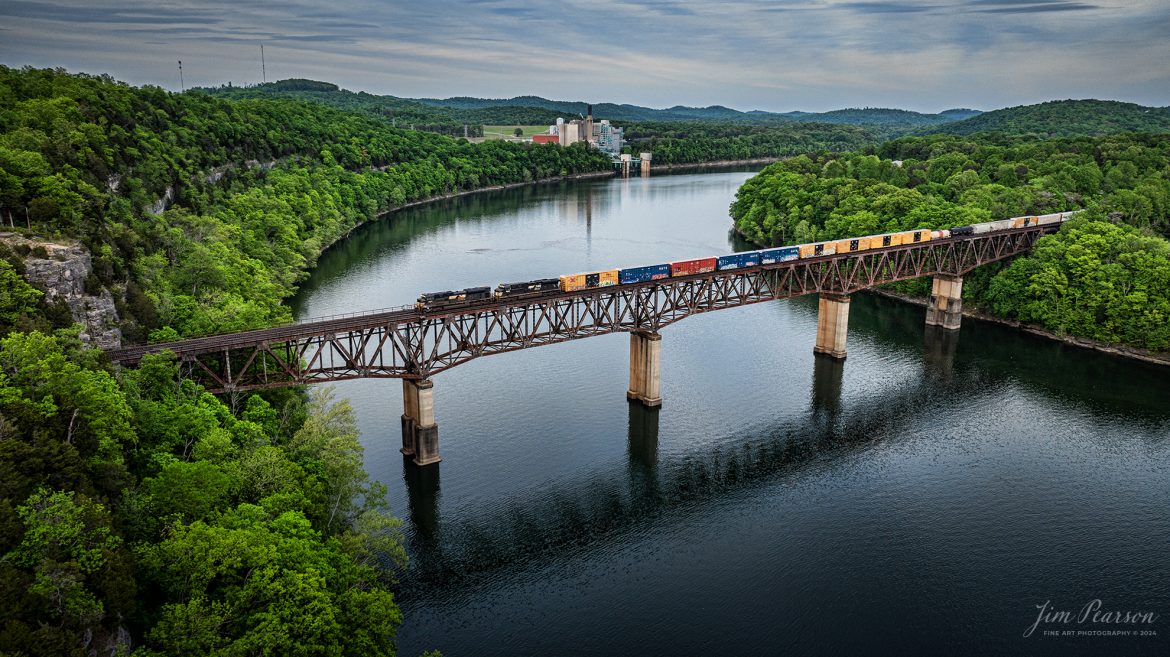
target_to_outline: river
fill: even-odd
[[[433,378],[442,463],[419,470],[399,455],[402,394],[397,380],[360,380],[335,386],[357,411],[369,473],[387,485],[393,513],[402,518],[410,560],[396,594],[406,616],[397,642],[404,657],[439,648],[446,657],[495,655],[888,654],[1167,654],[1170,624],[1170,370],[1065,346],[967,318],[958,335],[924,330],[924,309],[861,293],[851,305],[847,360],[837,363],[812,356],[817,314],[813,297],[694,315],[662,331],[662,410],[655,412],[627,403],[629,338],[610,335],[483,358]],[[294,302],[298,319],[410,303],[421,293],[732,252],[727,208],[749,171],[722,171],[560,183],[470,196],[410,209],[361,228],[326,254]],[[1098,598],[1104,611],[1154,612],[1153,624],[1077,623],[1081,608]],[[1044,632],[1116,630],[1155,631],[1155,636],[1055,636]],[[1042,622],[1025,638],[1045,602],[1049,609],[1073,611],[1071,622]]]

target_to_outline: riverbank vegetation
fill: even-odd
[[[964,301],[1009,319],[1034,322],[1056,332],[1162,351],[1170,349],[1170,199],[1170,135],[1128,135],[1051,139],[1000,136],[903,138],[852,155],[799,157],[770,166],[743,185],[730,209],[737,231],[757,244],[782,245],[917,228],[942,228],[1014,216],[1081,209],[1086,211],[1055,235],[1044,238],[1033,253],[1009,264],[986,266],[966,277]],[[900,290],[924,295],[926,281],[901,284]]]
[[[98,351],[83,347],[68,311],[46,305],[46,294],[23,279],[26,258],[47,258],[36,240],[79,241],[93,255],[86,293],[113,292],[129,342],[262,326],[291,318],[283,303],[324,248],[364,221],[405,203],[467,190],[610,169],[608,158],[582,148],[468,142],[428,133],[399,130],[380,118],[288,99],[227,100],[124,85],[106,77],[0,67],[0,218],[8,230],[28,237],[0,250],[0,653],[34,655],[318,654],[391,655],[401,616],[389,587],[405,557],[396,520],[386,513],[383,490],[367,477],[352,411],[323,392],[277,391],[219,399],[179,378],[177,364],[166,355],[147,358],[136,371],[115,371]]]

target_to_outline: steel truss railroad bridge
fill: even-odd
[[[960,325],[962,275],[976,267],[1029,251],[1041,236],[1059,229],[1057,224],[1014,229],[658,280],[517,299],[490,299],[456,308],[422,311],[410,307],[330,318],[270,328],[109,351],[112,362],[134,367],[144,355],[169,350],[179,358],[181,376],[197,381],[214,393],[223,393],[361,378],[401,378],[404,386],[403,451],[421,466],[439,461],[437,434],[430,377],[474,358],[609,333],[631,333],[630,387],[627,396],[648,406],[661,405],[659,386],[660,329],[691,315],[721,309],[817,293],[821,295],[815,352],[844,359],[850,294],[885,283],[927,276],[935,277],[926,323],[956,330]]]

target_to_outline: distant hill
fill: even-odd
[[[594,117],[604,118],[616,121],[671,121],[710,120],[737,121],[766,119],[770,117],[780,118],[780,115],[765,112],[747,113],[720,106],[701,108],[678,106],[665,109],[656,109],[627,104],[594,103]],[[456,97],[444,99],[422,98],[416,102],[433,106],[458,110],[481,110],[489,108],[513,107],[538,108],[552,112],[554,120],[557,116],[569,119],[585,114],[587,102],[583,101],[557,101],[535,96],[519,96],[505,99],[489,99],[466,97]]]
[[[1094,100],[1063,100],[1007,108],[984,113],[963,120],[917,130],[919,134],[936,133],[967,135],[982,132],[1000,132],[1012,134],[1033,134],[1043,137],[1092,136],[1125,132],[1144,132],[1161,133],[1170,132],[1170,108],[1147,107],[1126,102]]]
[[[198,90],[213,95],[240,98],[278,95],[316,102],[347,110],[364,110],[402,124],[420,124],[449,127],[452,131],[465,125],[528,125],[551,124],[559,117],[570,119],[584,114],[587,102],[552,100],[537,96],[520,96],[503,99],[465,97],[412,99],[345,90],[332,83],[302,79],[289,79],[276,82],[244,87],[225,86]],[[628,104],[594,103],[594,116],[621,122],[689,122],[698,121],[763,125],[791,122],[808,122],[881,127],[886,134],[902,134],[924,126],[934,126],[965,119],[980,113],[976,110],[954,109],[937,114],[927,114],[897,109],[875,108],[850,108],[821,113],[797,111],[780,113],[757,110],[742,111],[718,105],[703,107],[676,106],[660,109]]]
[[[924,114],[907,110],[878,108],[852,108],[812,114],[805,114],[801,120],[856,125],[878,125],[882,126],[895,125],[913,126],[934,125],[955,121],[970,115],[958,117],[945,114]],[[974,110],[960,110],[968,112],[974,112]]]
[[[861,126],[871,128],[876,136],[888,138],[906,134],[946,134],[965,135],[991,131],[1047,137],[1112,134],[1122,132],[1170,132],[1170,108],[1156,108],[1115,101],[1085,100],[1064,100],[1002,109],[984,113],[974,109],[956,108],[933,114],[886,108],[849,108],[823,112],[794,111],[781,113],[756,110],[742,111],[718,105],[703,107],[676,106],[660,109],[628,104],[594,103],[594,116],[620,122],[660,123],[697,122],[762,125],[813,123]],[[248,87],[221,87],[200,89],[208,94],[238,98],[245,97],[283,96],[329,105],[340,109],[372,113],[404,127],[411,126],[455,135],[463,133],[463,126],[470,126],[473,136],[481,125],[537,125],[553,123],[559,116],[570,120],[586,112],[585,101],[559,101],[531,95],[502,99],[466,97],[412,99],[345,90],[331,83],[296,78]]]
[[[949,117],[955,120],[961,120],[977,116],[983,113],[982,111],[966,108],[957,108],[955,109],[949,109],[939,113],[940,115]]]
[[[927,114],[897,109],[873,108],[853,108],[821,113],[796,111],[783,113],[768,112],[759,110],[741,111],[718,105],[699,108],[678,105],[663,110],[628,104],[594,103],[594,116],[617,121],[724,121],[754,123],[768,123],[791,121],[883,126],[900,125],[911,127],[940,124],[967,118],[979,113],[975,110],[951,110],[938,114]],[[505,99],[488,99],[469,97],[456,97],[444,99],[424,98],[414,100],[420,103],[451,109],[462,110],[509,107],[541,108],[553,111],[565,118],[575,118],[585,111],[586,101],[556,101],[536,96],[519,96]]]
[[[246,87],[224,86],[209,88],[198,88],[193,90],[216,96],[237,99],[242,98],[287,97],[322,104],[349,111],[366,111],[400,123],[445,124],[453,125],[457,122],[455,113],[448,109],[427,105],[410,100],[386,95],[376,95],[345,90],[331,83],[299,79],[291,79]]]

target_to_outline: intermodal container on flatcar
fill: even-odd
[[[1012,228],[1013,222],[1013,219],[1002,220],[971,225],[974,234],[982,234]]]
[[[571,291],[616,285],[618,284],[618,269],[572,275],[564,275],[560,277],[560,283],[562,291]]]
[[[619,281],[622,285],[627,284],[669,278],[671,274],[671,269],[669,264],[654,265],[622,269],[619,272]]]
[[[907,244],[923,242],[932,240],[933,235],[931,230],[915,230],[913,231],[907,231],[903,233],[904,237],[902,243]]]
[[[794,246],[760,251],[760,264],[766,265],[781,262],[798,259],[800,255],[799,248]]]
[[[855,237],[853,238],[848,238],[836,241],[835,244],[836,252],[840,254],[852,252],[863,251],[871,248],[871,237]]]
[[[710,272],[715,271],[717,263],[716,257],[699,259],[680,261],[670,263],[671,275],[673,277]]]
[[[831,255],[836,254],[836,242],[822,242],[818,243],[801,245],[799,247],[800,258],[806,258]]]
[[[760,264],[760,257],[758,252],[747,252],[718,257],[716,260],[716,269],[719,271],[743,268],[758,265]]]

